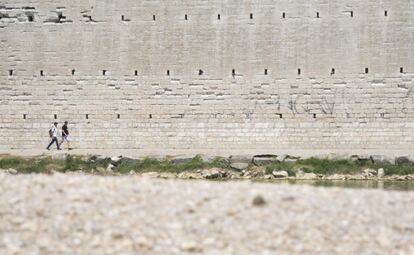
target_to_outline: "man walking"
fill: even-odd
[[[72,149],[70,147],[69,136],[68,138],[69,134],[68,127],[67,128],[68,123],[66,120],[64,124],[62,127],[62,139],[59,145],[61,147],[64,142],[66,141],[68,145],[68,150]]]
[[[57,149],[57,150],[61,150],[60,149],[58,141],[58,133],[59,131],[57,127],[58,123],[56,121],[49,131],[49,134],[51,138],[52,139],[50,143],[47,147],[47,150],[50,150],[50,146],[54,143],[56,143]]]

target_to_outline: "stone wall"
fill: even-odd
[[[52,122],[68,120],[76,148],[157,149],[222,149],[309,149],[413,149],[414,131],[414,0],[358,1],[323,0],[315,1],[262,0],[246,1],[236,0],[148,1],[116,0],[95,1],[41,0],[13,1],[0,0],[0,149],[42,149],[48,141],[48,130]]]

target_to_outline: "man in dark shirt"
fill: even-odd
[[[65,140],[68,144],[68,150],[72,149],[70,147],[69,136],[68,138],[69,134],[68,127],[67,128],[68,123],[66,120],[64,124],[62,127],[62,140],[60,144],[60,146],[62,145]]]

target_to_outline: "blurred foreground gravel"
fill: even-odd
[[[115,177],[82,176],[57,174],[52,176],[40,175],[13,175],[0,174],[0,254],[221,254],[414,254],[414,192],[405,193],[374,190],[352,190],[238,182],[231,183],[198,181],[161,180],[130,176]]]

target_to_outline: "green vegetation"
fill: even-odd
[[[0,169],[5,169],[12,168],[17,170],[22,173],[35,173],[48,172],[50,168],[49,167],[55,163],[49,158],[36,158],[26,159],[18,157],[2,157],[0,160]]]
[[[147,158],[140,160],[126,158],[122,158],[118,161],[112,162],[110,158],[99,158],[95,156],[89,157],[68,155],[60,159],[54,159],[48,156],[32,158],[24,158],[5,155],[0,155],[0,169],[15,169],[21,173],[50,173],[53,171],[63,172],[76,171],[80,170],[89,173],[104,173],[110,163],[114,164],[111,171],[116,174],[125,174],[131,172],[164,172],[179,173],[187,171],[194,171],[202,169],[218,168],[225,169],[229,168],[228,162],[225,158],[218,157],[208,161],[204,161],[202,157],[198,155],[191,159],[185,159],[179,160],[168,157],[162,160]],[[270,174],[274,171],[287,171],[290,176],[294,176],[300,171],[307,173],[312,173],[325,175],[340,174],[357,174],[366,168],[375,169],[383,168],[386,175],[407,175],[414,174],[414,164],[410,163],[400,165],[396,165],[381,163],[376,164],[369,160],[362,161],[354,160],[334,160],[314,158],[305,159],[289,162],[276,162],[266,166],[253,168],[263,170],[265,174]]]
[[[162,172],[166,172],[179,173],[185,171],[191,171],[200,169],[217,168],[226,168],[227,166],[223,158],[217,157],[210,162],[205,162],[200,155],[195,156],[195,157],[188,161],[180,163],[175,163],[171,160],[167,158],[161,161],[156,159],[146,158],[140,161],[128,162],[123,162],[114,168],[115,172],[123,173],[127,173],[131,171],[138,172],[158,171]]]
[[[376,164],[369,160],[363,161],[346,160],[344,159],[338,160],[334,160],[314,158],[309,158],[307,159],[299,160],[295,162],[276,162],[266,167],[266,173],[269,174],[275,170],[277,171],[284,170],[288,172],[290,176],[295,176],[298,171],[300,170],[306,173],[311,173],[327,175],[338,174],[358,174],[363,170],[368,168],[372,169],[376,169],[383,168],[386,175],[405,175],[414,174],[414,165],[410,164],[403,165],[381,164]]]
[[[53,159],[50,157],[26,158],[7,156],[0,156],[0,169],[7,169],[11,168],[16,170],[21,173],[50,173],[53,171],[64,172],[81,170],[90,173],[99,170],[105,170],[111,162],[111,158],[98,158],[93,156],[88,158],[77,156],[68,155],[63,159]],[[223,169],[228,167],[226,162],[222,157],[217,157],[208,162],[204,161],[201,156],[198,155],[193,158],[180,163],[174,163],[174,161],[168,158],[162,160],[147,158],[142,160],[122,159],[111,169],[115,173],[119,173],[123,174],[128,173],[131,171],[138,172],[147,172],[151,171],[179,173],[185,171],[192,171],[201,169],[216,168],[221,168]]]
[[[67,155],[65,159],[64,161],[63,159],[63,164],[62,168],[58,170],[63,170],[64,172],[69,171],[75,171],[80,170],[88,172],[101,168],[107,168],[110,162],[110,158],[106,158],[101,160],[96,160],[95,158],[83,159],[80,157],[73,156],[71,155]],[[61,163],[62,163],[61,161],[57,161]]]

